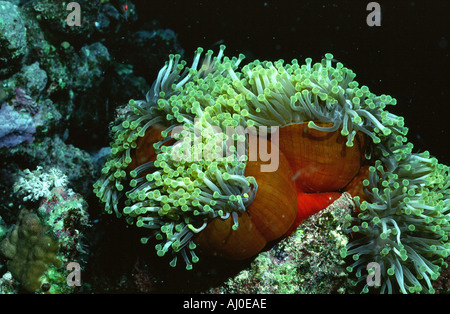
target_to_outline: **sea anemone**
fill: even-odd
[[[342,257],[352,256],[354,263],[348,267],[348,271],[355,271],[359,281],[367,280],[362,292],[369,292],[369,286],[374,286],[367,279],[366,267],[371,262],[379,263],[381,293],[401,292],[406,293],[425,292],[434,293],[431,281],[437,279],[441,270],[448,266],[444,259],[450,255],[450,245],[448,241],[450,234],[449,167],[441,164],[427,152],[419,153],[411,153],[412,145],[408,145],[406,154],[403,147],[400,160],[396,160],[394,156],[390,157],[390,162],[376,161],[369,171],[369,177],[363,182],[368,200],[360,202],[359,197],[354,197],[361,211],[356,217],[348,216],[350,232],[354,233],[355,240],[350,242],[346,248],[341,250]],[[388,169],[385,164],[393,168]]]
[[[256,60],[240,68],[244,55],[227,59],[222,45],[216,57],[209,50],[201,62],[202,48],[196,49],[193,64],[189,68],[179,55],[172,55],[160,71],[145,100],[130,100],[129,104],[120,110],[112,128],[111,154],[94,189],[107,211],[125,219],[128,223],[148,229],[149,236],[142,238],[142,242],[157,241],[155,246],[158,256],[172,254],[170,265],[175,266],[180,255],[190,270],[199,259],[195,251],[230,259],[244,259],[254,256],[269,243],[286,236],[309,216],[323,209],[345,190],[353,195],[360,214],[348,217],[350,230],[356,238],[342,252],[342,256],[352,256],[355,262],[348,270],[355,270],[362,281],[361,270],[370,262],[379,262],[386,279],[382,291],[393,292],[393,277],[403,292],[418,291],[420,279],[427,283],[427,291],[432,292],[429,280],[436,277],[447,251],[448,168],[426,154],[412,154],[412,145],[407,142],[404,119],[386,110],[387,105],[396,105],[396,100],[388,95],[377,96],[354,80],[355,74],[327,54],[321,62],[313,63],[309,57],[301,66],[296,59],[287,65],[281,60],[274,62]],[[275,168],[270,168],[271,157],[276,159]]]
[[[118,216],[125,215],[128,222],[149,229],[150,237],[141,239],[144,244],[151,238],[162,242],[156,245],[157,254],[161,256],[170,251],[175,254],[170,264],[174,267],[180,254],[183,258],[189,270],[192,266],[191,261],[195,262],[199,260],[194,251],[196,245],[193,240],[193,236],[205,228],[209,220],[218,217],[227,218],[231,214],[233,218],[233,229],[237,229],[238,221],[237,213],[245,211],[245,206],[253,200],[256,190],[255,178],[245,176],[245,159],[237,151],[229,153],[227,146],[220,146],[228,151],[228,158],[191,158],[186,159],[183,138],[189,139],[188,130],[193,134],[200,134],[200,142],[186,148],[194,156],[198,147],[204,151],[211,139],[209,132],[213,126],[222,127],[229,125],[238,126],[244,118],[225,111],[222,115],[213,110],[222,110],[219,101],[213,106],[215,99],[210,93],[211,86],[220,86],[219,81],[226,79],[221,73],[225,71],[224,62],[235,68],[244,57],[222,60],[224,46],[218,55],[212,59],[212,51],[208,51],[201,66],[197,69],[202,49],[198,48],[191,68],[185,68],[185,61],[180,62],[180,55],[171,55],[166,65],[162,68],[145,101],[130,101],[112,129],[115,141],[111,145],[111,156],[102,171],[103,176],[95,185],[95,191],[102,201],[106,203],[105,207],[108,212],[114,211]],[[132,157],[138,146],[139,138],[145,138],[146,132],[155,128],[161,133],[159,137],[151,138],[148,147],[155,150],[144,158],[138,158],[139,162],[131,170]],[[125,196],[124,207],[119,209],[119,200]],[[175,143],[180,145],[164,145],[177,139],[182,140]],[[210,145],[215,150],[218,145]]]

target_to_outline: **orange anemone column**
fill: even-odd
[[[296,124],[288,125],[279,129],[279,147],[290,163],[298,189],[302,192],[328,192],[341,190],[357,175],[360,168],[363,154],[364,146],[363,136],[358,133],[353,142],[353,147],[347,147],[346,144],[347,139],[339,131],[329,132],[313,129],[308,127],[307,123]]]
[[[298,204],[295,184],[292,179],[292,172],[284,155],[280,151],[278,168],[272,172],[261,172],[261,166],[267,163],[260,160],[247,162],[245,176],[253,176],[256,180],[258,187],[255,198],[251,204],[247,207],[245,212],[238,215],[238,230],[232,230],[233,222],[231,215],[226,220],[218,217],[209,222],[205,229],[199,233],[195,241],[201,251],[211,255],[234,260],[240,260],[252,257],[264,249],[267,243],[280,238],[287,232],[292,225],[296,217]],[[258,142],[267,141],[266,145],[270,145],[270,141],[258,137]]]

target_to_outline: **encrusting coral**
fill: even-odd
[[[32,119],[30,115],[21,113],[15,111],[13,107],[5,103],[0,108],[0,148],[8,148],[13,147],[21,143],[26,142],[32,143],[34,139],[34,133],[36,132],[36,128]]]
[[[124,218],[128,223],[148,229],[149,234],[142,242],[156,241],[157,255],[171,254],[173,267],[181,255],[189,270],[199,259],[195,251],[222,256],[230,250],[229,243],[239,245],[231,259],[253,257],[268,242],[288,235],[307,217],[323,209],[346,190],[354,197],[360,213],[347,216],[352,241],[341,252],[342,257],[352,256],[355,262],[348,270],[355,270],[361,282],[368,276],[361,271],[370,261],[381,264],[382,292],[433,292],[430,282],[446,264],[442,261],[449,254],[448,239],[449,233],[448,168],[426,153],[416,154],[408,140],[404,119],[388,111],[386,107],[395,105],[397,100],[387,95],[376,95],[354,80],[356,74],[327,53],[321,62],[315,63],[308,57],[302,65],[295,59],[288,65],[282,60],[274,62],[256,60],[240,68],[244,55],[227,59],[223,45],[216,57],[210,50],[200,62],[203,50],[199,48],[190,67],[176,55],[171,55],[159,73],[145,100],[130,100],[129,104],[120,110],[112,128],[111,155],[93,189],[108,211]],[[297,185],[291,190],[276,177],[265,179],[263,167],[275,156],[264,152],[254,159],[254,138],[282,156],[287,159],[289,165],[280,177],[290,176]],[[267,202],[252,208],[262,197],[260,191],[273,191],[286,199],[294,195],[298,204],[279,211],[276,205]],[[273,234],[272,238],[258,239],[259,235],[251,234],[255,229],[262,235]],[[262,167],[248,175],[255,163]],[[291,217],[289,210],[297,214],[283,222],[280,217]],[[302,147],[311,147],[308,151],[297,151]]]
[[[55,238],[47,234],[49,227],[42,224],[38,216],[30,211],[26,210],[22,210],[19,216],[18,222],[8,237],[0,243],[0,250],[3,255],[9,259],[8,264],[8,269],[11,273],[13,277],[20,281],[22,286],[27,290],[33,292],[39,290],[42,284],[41,279],[51,264],[61,268],[60,262],[57,258],[58,248],[58,244]]]

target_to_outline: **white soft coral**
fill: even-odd
[[[66,187],[68,180],[66,175],[60,170],[56,168],[52,168],[47,172],[43,172],[43,168],[39,165],[36,170],[32,171],[28,169],[24,170],[21,176],[14,185],[14,192],[24,196],[23,199],[25,201],[33,199],[38,200],[43,197],[47,198],[51,196],[51,190],[56,187]]]

